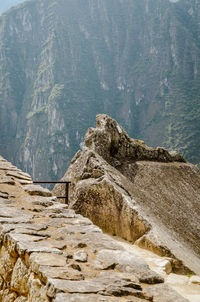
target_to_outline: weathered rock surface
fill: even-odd
[[[127,159],[136,161],[139,160],[147,160],[163,162],[185,162],[184,158],[180,154],[176,152],[169,152],[165,149],[159,147],[155,149],[147,146],[145,144],[143,141],[135,140],[131,139],[127,134],[123,128],[118,125],[116,121],[110,118],[106,115],[100,115],[96,116],[96,128],[89,128],[86,134],[85,139],[85,143],[88,148],[96,152],[108,162],[114,165],[116,160],[122,161]]]
[[[85,138],[86,147],[75,155],[68,170],[62,179],[72,181],[70,192],[70,207],[89,218],[105,231],[137,243],[141,247],[151,250],[160,255],[170,256],[174,260],[171,267],[175,271],[192,271],[200,275],[200,174],[198,168],[191,164],[185,162],[181,155],[176,152],[169,152],[162,148],[154,149],[146,146],[143,142],[129,138],[126,132],[112,119],[106,115],[98,115],[96,129],[90,128],[87,132]],[[62,195],[64,191],[58,184],[54,189],[54,194]]]
[[[163,282],[163,278],[160,276],[153,273],[153,276],[150,270],[149,269],[148,265],[141,259],[135,255],[127,252],[128,251],[123,251],[119,250],[119,251],[108,250],[104,249],[97,253],[96,258],[96,268],[101,268],[99,269],[107,270],[110,268],[114,269],[115,268],[119,271],[125,271],[134,274],[141,282],[150,284],[161,283]]]
[[[172,290],[166,285],[162,285],[164,284],[160,285],[156,285],[153,287],[151,286],[145,289],[145,293],[148,295],[154,296],[153,297],[153,301],[158,302],[165,302],[172,301],[181,302],[182,300],[182,299],[176,292]],[[185,301],[187,301],[186,298]]]
[[[64,294],[58,294],[56,297],[55,302],[94,302],[106,302],[119,301],[119,298],[116,298],[109,296],[94,295],[92,294],[88,295],[72,294],[74,295]],[[131,297],[127,299],[123,299],[122,301],[131,302],[143,302],[146,300],[134,297]]]
[[[17,181],[17,177],[13,176],[15,185],[0,183],[0,190],[5,196],[0,197],[0,301],[5,302],[55,302],[102,301],[131,302],[154,301],[153,294],[156,298],[157,291],[148,294],[146,287],[151,283],[150,290],[159,282],[164,282],[163,278],[149,268],[145,262],[133,253],[129,253],[113,238],[105,234],[87,218],[75,213],[73,209],[68,209],[66,205],[58,203],[53,196],[49,197],[30,195],[26,188]],[[187,300],[177,294],[173,296],[172,290],[168,288],[169,294],[183,302]],[[0,179],[5,176],[6,169],[0,170]],[[11,167],[4,159],[4,166]],[[175,302],[171,298],[170,302]]]
[[[200,277],[198,276],[192,276],[190,279],[190,281],[191,283],[200,285]]]
[[[42,187],[38,185],[26,185],[24,188],[26,192],[27,192],[31,195],[36,195],[48,197],[53,195],[52,194],[49,190]]]

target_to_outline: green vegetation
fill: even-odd
[[[53,100],[59,100],[62,95],[63,89],[64,89],[64,85],[62,84],[55,84],[51,91],[51,92],[48,99],[49,102]]]
[[[42,107],[41,107],[34,111],[28,113],[26,117],[28,119],[32,118],[33,116],[37,114],[44,113],[46,112],[47,108],[48,107],[44,106]]]

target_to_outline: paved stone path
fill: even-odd
[[[140,257],[148,264],[150,268],[158,273],[165,279],[165,283],[174,289],[179,293],[186,298],[191,302],[200,302],[200,277],[198,276],[185,275],[175,274],[172,272],[172,268],[170,264],[170,258],[162,257],[155,254],[150,251],[143,249],[137,246],[138,245],[131,244],[121,238],[115,237],[120,245],[127,251],[132,252]]]
[[[0,256],[0,302],[25,302],[29,301],[38,302],[66,302],[120,301],[133,302],[145,301],[164,302],[181,302],[188,301],[165,284],[162,276],[150,269],[146,262],[132,251],[128,251],[116,240],[105,234],[88,219],[67,208],[67,205],[59,203],[49,191],[39,186],[34,186],[29,175],[21,171],[0,157],[0,241],[1,245]]]

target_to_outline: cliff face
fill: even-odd
[[[20,9],[12,10],[0,18],[0,92],[0,133],[1,137],[0,152],[5,156],[37,178],[45,178],[58,179],[64,172],[73,154],[83,143],[83,136],[88,126],[93,124],[95,115],[102,112],[110,114],[122,124],[132,137],[144,139],[149,145],[162,145],[171,149],[177,149],[189,160],[195,163],[199,163],[200,109],[199,95],[200,63],[199,23],[200,5],[194,0],[183,0],[175,3],[159,0],[103,0],[99,1],[81,0],[33,0],[21,5]]]

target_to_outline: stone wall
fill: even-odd
[[[144,261],[133,253],[125,250],[116,240],[105,234],[88,219],[76,213],[64,204],[58,203],[48,190],[33,185],[30,177],[0,157],[0,302],[96,302],[100,301],[115,302],[125,301],[134,302],[151,301],[158,302],[161,297],[163,302],[171,301],[182,302],[188,301],[163,283],[165,279],[151,269]]]

